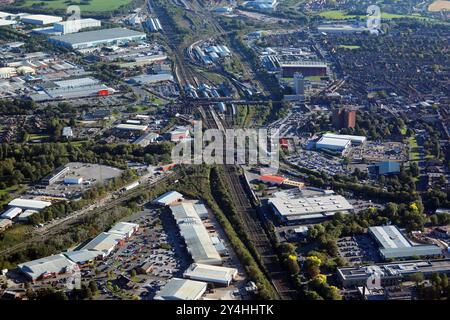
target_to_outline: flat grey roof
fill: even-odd
[[[376,226],[374,227],[370,227],[369,229],[372,234],[377,240],[379,242],[383,249],[396,248],[407,248],[412,246],[410,242],[407,240],[396,226]]]
[[[136,36],[144,36],[147,34],[140,32],[124,28],[113,28],[111,29],[106,29],[90,31],[70,34],[52,37],[50,38],[58,41],[68,43],[74,45],[80,43],[96,42],[98,41],[114,39],[124,38]]]

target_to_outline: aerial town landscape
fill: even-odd
[[[211,300],[234,301],[269,300],[449,300],[450,291],[450,0],[78,0],[0,0],[0,300]]]

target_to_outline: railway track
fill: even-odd
[[[229,188],[233,202],[240,218],[253,245],[254,245],[264,267],[267,272],[271,282],[281,299],[286,300],[296,299],[297,292],[290,281],[280,262],[276,252],[266,232],[263,221],[264,218],[259,216],[253,202],[249,199],[242,176],[234,165],[223,165],[225,177],[225,181]],[[227,126],[227,122],[218,124],[219,119],[215,117],[209,108],[201,107],[200,111],[208,128],[217,128]]]

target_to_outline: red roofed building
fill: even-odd
[[[284,181],[288,179],[287,178],[279,176],[273,175],[261,175],[259,179],[260,181],[273,184],[283,184]]]

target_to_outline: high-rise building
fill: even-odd
[[[299,95],[303,95],[305,90],[305,81],[302,73],[298,73],[298,72],[294,74],[294,86],[295,94]]]
[[[332,120],[333,125],[336,129],[349,128],[355,128],[356,122],[356,111],[355,109],[347,108],[339,108],[334,110],[333,109]]]

